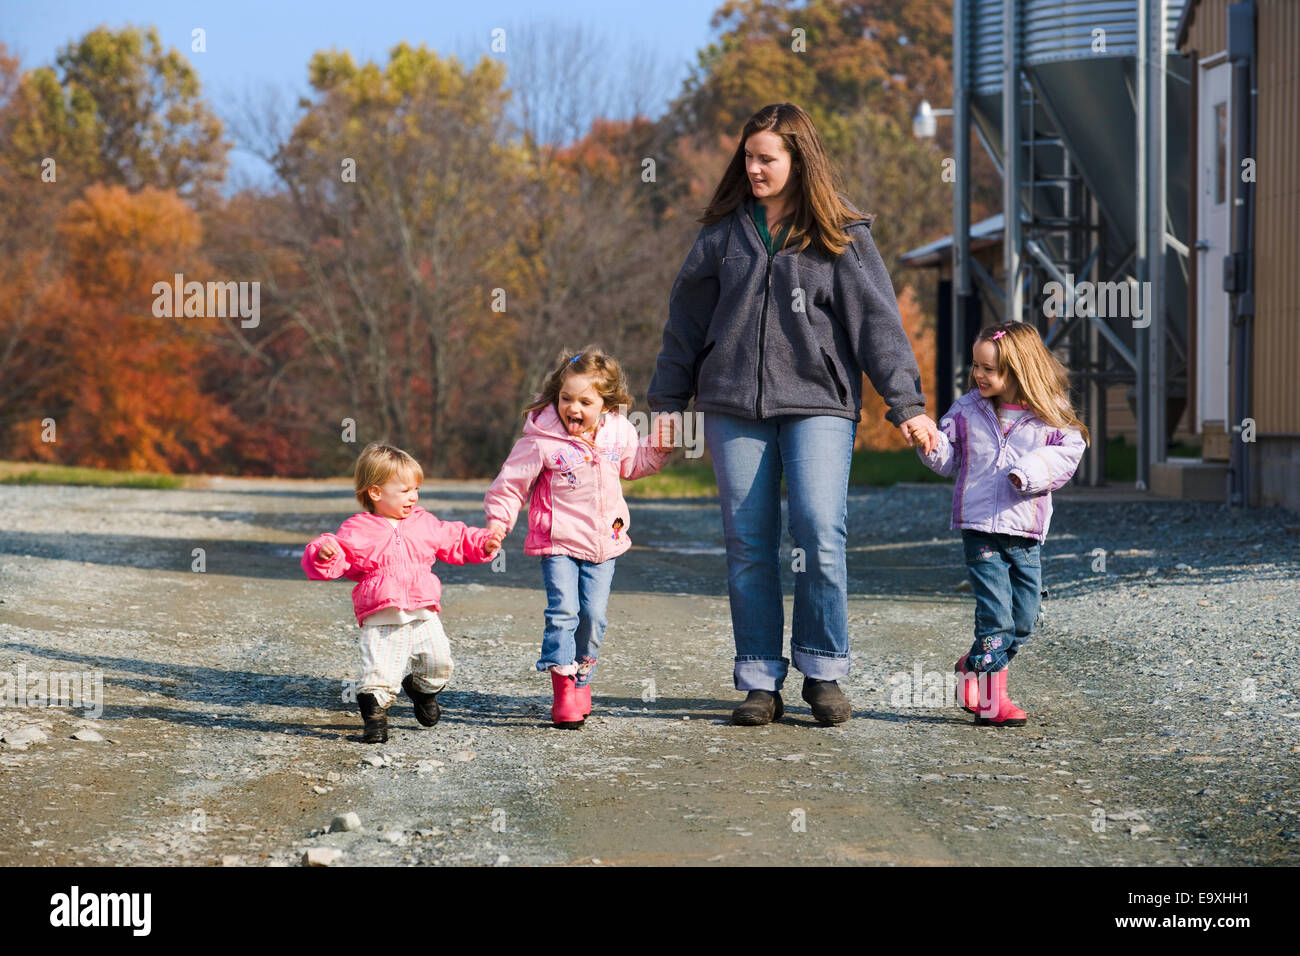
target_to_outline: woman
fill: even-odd
[[[796,105],[787,103],[766,106],[746,122],[739,144],[702,219],[702,228],[673,286],[663,343],[647,398],[654,411],[683,411],[693,395],[717,477],[727,549],[729,592],[736,652],[734,682],[748,697],[733,713],[733,723],[760,726],[783,716],[780,693],[790,662],[783,655],[783,607],[780,580],[780,489],[783,473],[787,484],[796,578],[791,647],[792,662],[804,676],[802,695],[822,725],[841,723],[852,714],[837,681],[848,673],[846,534],[847,488],[864,371],[890,408],[886,418],[901,429],[910,446],[919,439],[928,452],[935,426],[926,414],[917,363],[902,326],[891,281],[869,234],[870,218],[859,215],[836,191],[834,174],[809,116]]]

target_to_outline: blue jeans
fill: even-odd
[[[789,528],[796,548],[803,550],[791,560],[796,572],[791,647],[794,666],[808,678],[837,681],[849,672],[847,616],[847,490],[855,430],[853,420],[830,416],[779,416],[755,421],[708,411],[703,416],[705,440],[711,454],[718,485],[727,553],[729,597],[736,650],[734,680],[737,690],[780,690],[791,662],[783,656],[784,615],[781,582],[781,480],[784,473],[788,492]]]
[[[606,611],[616,560],[612,558],[600,563],[580,560],[566,555],[551,555],[542,558],[542,570],[548,600],[541,656],[536,665],[537,670],[543,671],[552,666],[578,665],[577,686],[589,685],[607,623]]]
[[[1007,667],[1021,645],[1032,634],[1039,610],[1041,581],[1040,546],[1035,539],[1004,534],[992,534],[964,529],[962,535],[966,562],[976,603],[974,639],[967,661],[968,669],[978,672],[997,672]]]

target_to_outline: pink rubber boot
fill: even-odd
[[[980,725],[1007,726],[1021,726],[1027,723],[1026,713],[1013,703],[1007,695],[1007,669],[980,676],[986,687],[979,709],[976,713],[976,723]]]
[[[585,717],[590,715],[592,707],[591,700],[591,686],[589,684],[584,686],[575,686],[575,692],[581,713]]]
[[[963,709],[974,714],[978,712],[979,704],[979,695],[978,682],[976,673],[965,668],[968,655],[963,655],[955,665],[954,670],[959,676],[959,681],[956,690],[956,699],[958,704]]]
[[[565,729],[580,729],[583,725],[585,716],[580,705],[574,676],[559,674],[552,667],[550,671],[553,689],[552,721],[555,727]]]

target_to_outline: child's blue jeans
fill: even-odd
[[[607,623],[606,612],[616,560],[612,558],[600,563],[580,560],[566,555],[551,555],[542,558],[542,568],[548,602],[541,656],[536,665],[537,670],[543,671],[552,666],[578,665],[577,686],[589,685]]]
[[[963,530],[962,535],[966,562],[976,603],[974,639],[967,661],[967,667],[974,672],[997,672],[1007,667],[1023,643],[1032,633],[1038,614],[1041,597],[1040,545],[1035,539],[1012,535]]]

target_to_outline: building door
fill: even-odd
[[[1235,185],[1232,154],[1231,65],[1225,61],[1202,69],[1198,109],[1197,238],[1199,286],[1197,290],[1198,338],[1196,425],[1207,445],[1222,441],[1222,435],[1208,436],[1204,428],[1207,421],[1215,431],[1226,430],[1229,413],[1230,362],[1229,298],[1223,287],[1223,261],[1230,248],[1231,205]]]

